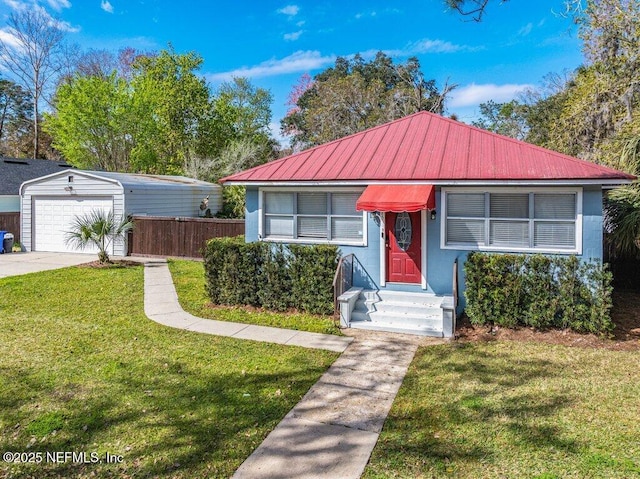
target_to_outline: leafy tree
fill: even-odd
[[[131,153],[135,145],[135,126],[139,119],[136,114],[131,93],[125,80],[117,77],[115,71],[106,76],[100,75],[85,76],[77,75],[71,80],[60,85],[57,92],[55,102],[56,112],[45,116],[45,129],[55,139],[54,146],[63,153],[67,161],[80,168],[97,169],[108,171],[134,171],[131,162]]]
[[[83,250],[91,246],[95,246],[98,250],[98,257],[101,264],[110,262],[109,256],[107,250],[118,238],[123,238],[126,232],[133,228],[133,224],[129,219],[125,218],[117,220],[113,212],[106,213],[102,210],[93,210],[83,216],[76,216],[72,223],[70,231],[66,232],[65,238],[65,242],[73,247]]]
[[[629,129],[624,125],[635,123],[640,95],[640,58],[637,53],[640,49],[640,0],[600,0],[587,2],[587,8],[577,17],[585,55],[588,63],[577,72],[573,80],[568,84],[564,105],[554,128],[551,143],[553,147],[562,151],[596,161],[609,163],[616,157],[603,154],[609,145],[621,131]]]
[[[359,54],[352,59],[339,57],[333,66],[315,76],[313,83],[306,78],[294,87],[290,95],[290,110],[281,123],[282,132],[291,137],[294,147],[306,147],[323,143],[423,110],[435,112],[440,114],[444,113],[444,98],[455,86],[446,86],[442,91],[438,90],[434,80],[425,80],[416,57],[411,58],[404,64],[394,65],[392,59],[379,51],[375,58],[367,63]]]
[[[142,54],[131,49],[124,49],[117,58],[96,51],[79,63],[75,75],[59,84],[54,103],[55,111],[46,118],[46,128],[55,138],[55,144],[74,165],[116,171],[127,171],[166,174],[181,174],[185,166],[197,153],[211,111],[210,92],[204,80],[194,73],[203,61],[198,55],[191,53],[180,55],[171,50],[152,54]],[[105,70],[115,67],[110,73]]]
[[[526,106],[515,100],[504,103],[497,103],[491,100],[479,105],[481,116],[479,120],[473,122],[474,126],[503,135],[518,139],[523,141],[527,136],[528,132],[527,111]]]
[[[201,132],[201,136],[198,153],[202,156],[213,158],[220,158],[225,155],[224,151],[230,147],[233,142],[240,142],[244,145],[251,144],[252,153],[248,155],[255,159],[250,162],[250,166],[256,166],[274,158],[276,143],[271,136],[270,130],[272,94],[266,89],[257,88],[246,78],[235,78],[230,82],[225,82],[220,86],[211,102],[210,113]],[[212,176],[216,179],[240,170],[225,168],[226,172],[213,172]]]
[[[221,123],[232,128],[233,132],[232,136],[239,138],[255,138],[261,136],[267,141],[269,134],[269,126],[272,117],[270,107],[273,100],[272,94],[267,90],[253,86],[247,78],[237,77],[230,82],[223,83],[219,88],[214,103],[214,111]]]
[[[39,158],[40,105],[47,87],[57,75],[62,67],[61,60],[65,52],[64,45],[64,33],[56,22],[41,8],[36,7],[22,9],[9,15],[5,32],[7,35],[0,37],[0,65],[13,74],[20,84],[31,95],[33,111],[31,118],[33,122],[33,158]]]
[[[551,74],[546,77],[556,84],[549,88],[549,80],[542,89],[528,90],[521,95],[526,121],[527,134],[524,141],[548,148],[554,148],[552,137],[555,132],[555,123],[562,113],[567,98],[568,86],[572,80],[571,78],[565,78],[561,80],[559,75]]]
[[[136,135],[137,141],[132,153],[131,163],[136,170],[151,173],[179,173],[189,157],[195,151],[199,128],[206,116],[209,106],[209,91],[204,79],[197,76],[194,72],[201,67],[203,60],[197,53],[177,54],[171,49],[161,51],[157,56],[140,56],[133,62],[133,77],[130,84],[134,92],[134,109],[139,116]]]

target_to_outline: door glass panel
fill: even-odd
[[[406,251],[410,247],[412,238],[412,226],[411,219],[410,215],[406,212],[402,212],[397,215],[394,227],[394,232],[396,240],[398,246],[402,251]]]

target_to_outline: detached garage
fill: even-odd
[[[20,189],[21,203],[21,233],[22,243],[26,251],[79,252],[93,253],[93,250],[77,251],[65,243],[65,236],[76,216],[84,215],[93,210],[100,209],[107,213],[113,211],[116,219],[129,215],[196,217],[202,213],[200,207],[202,200],[208,197],[208,208],[215,214],[221,207],[221,186],[181,176],[148,175],[74,170],[66,170],[54,174],[34,179],[23,183]],[[126,256],[126,245],[122,240],[113,245],[109,255]]]

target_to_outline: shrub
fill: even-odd
[[[296,300],[296,306],[305,311],[318,314],[331,314],[333,310],[333,287],[332,283],[339,258],[338,248],[328,245],[316,245],[310,246],[290,245],[289,249],[291,253],[290,267],[291,283],[291,296]]]
[[[219,218],[234,218],[245,219],[245,187],[236,185],[233,186],[224,186],[222,190],[222,209],[215,216]]]
[[[484,324],[489,322],[508,327],[520,325],[542,328],[556,327],[567,328],[580,332],[603,333],[611,331],[613,327],[610,317],[612,286],[612,277],[607,267],[595,262],[582,262],[576,256],[562,257],[549,257],[541,255],[512,255],[471,253],[465,261],[467,314],[473,324]]]
[[[204,254],[206,289],[213,304],[261,306],[279,311],[294,307],[307,312],[319,314],[331,314],[333,310],[333,293],[332,282],[339,255],[337,247],[325,245],[312,246],[292,245],[288,247],[281,245],[259,242],[245,244],[243,236],[232,238],[216,238],[208,241]]]
[[[291,292],[292,288],[288,253],[283,246],[278,244],[271,247],[264,248],[263,256],[261,282],[258,289],[258,298],[263,307],[277,311],[284,311],[293,306],[295,302]]]

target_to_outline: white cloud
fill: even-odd
[[[27,10],[37,11],[47,18],[52,26],[62,31],[73,33],[80,31],[79,27],[72,26],[69,22],[64,21],[53,18],[45,8],[35,3],[27,3],[16,0],[3,0],[4,3],[14,10],[20,11]],[[71,6],[70,2],[66,0],[46,0],[51,6],[55,6],[67,8]]]
[[[71,33],[76,33],[80,31],[80,27],[71,25],[69,22],[64,21],[51,18],[51,24],[59,30]]]
[[[518,35],[521,36],[526,36],[530,34],[533,28],[533,25],[530,21],[528,24],[524,26],[518,31]]]
[[[46,0],[49,6],[55,10],[60,11],[64,8],[69,8],[71,7],[71,3],[67,0]]]
[[[388,15],[393,15],[402,13],[402,11],[396,8],[387,8],[380,10],[370,10],[359,12],[354,15],[357,20],[367,17],[371,17],[373,18],[378,17],[382,17]]]
[[[463,50],[471,50],[472,48],[465,45],[458,45],[447,41],[424,39],[408,45],[408,46],[404,49],[413,54],[420,53],[454,53]]]
[[[318,51],[298,51],[290,55],[281,59],[271,59],[254,66],[241,68],[226,72],[207,74],[206,76],[208,80],[213,82],[226,81],[236,77],[241,77],[256,78],[304,72],[320,69],[334,62],[337,56],[333,55],[323,55]]]
[[[474,106],[487,101],[492,100],[496,102],[506,102],[515,98],[517,94],[527,89],[536,87],[534,85],[528,84],[506,84],[502,85],[490,84],[477,84],[473,83],[462,87],[454,89],[451,93],[451,98],[448,107],[461,107]]]
[[[277,10],[277,13],[283,14],[291,17],[296,16],[299,12],[300,8],[296,5],[288,5],[284,7]]]
[[[1,0],[13,10],[22,10],[34,8],[34,7],[42,9],[42,7],[38,5],[38,0],[33,0],[29,2],[17,0]],[[60,11],[65,8],[71,8],[72,4],[69,0],[45,0],[45,3],[49,5],[49,7],[57,11]]]
[[[464,51],[471,52],[481,50],[483,47],[475,47],[464,45],[454,44],[450,42],[441,40],[422,39],[418,41],[407,44],[404,48],[398,49],[391,49],[381,50],[386,54],[393,57],[406,57],[419,54],[434,53],[454,53]],[[361,52],[361,56],[367,58],[368,54],[372,59],[379,50],[370,50],[366,52]]]
[[[20,10],[28,8],[28,5],[22,2],[15,0],[3,0],[3,4],[4,3],[14,10]]]
[[[303,32],[303,30],[298,30],[300,31],[284,34],[283,38],[287,41],[295,41],[299,39]]]
[[[9,28],[0,29],[0,41],[6,45],[14,49],[22,49],[22,44],[16,37]]]
[[[112,4],[107,0],[102,0],[101,3],[101,9],[108,13],[113,13],[114,10]]]
[[[359,20],[360,19],[364,17],[374,17],[378,14],[377,13],[376,11],[368,11],[366,12],[360,12],[355,15],[355,18]]]

